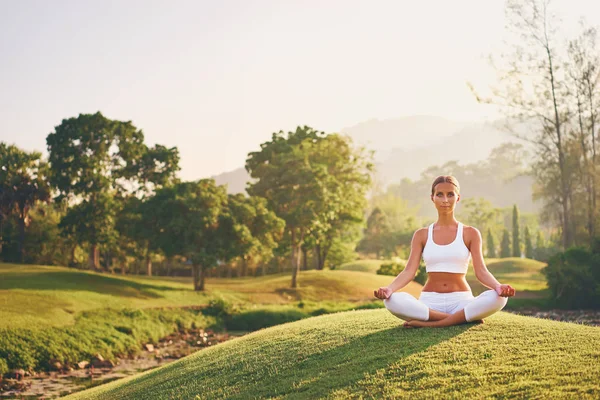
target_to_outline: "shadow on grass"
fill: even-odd
[[[0,289],[51,290],[62,290],[87,291],[124,297],[147,298],[158,298],[163,297],[156,291],[175,290],[183,290],[166,286],[162,286],[147,284],[121,279],[115,277],[84,273],[64,271],[66,272],[38,272],[23,274],[4,274],[0,280]]]
[[[145,396],[148,387],[153,387],[152,392],[156,399],[192,398],[197,394],[203,399],[227,397],[233,399],[260,398],[319,398],[334,390],[350,387],[369,374],[373,374],[405,357],[425,351],[429,348],[461,334],[474,326],[470,324],[440,329],[406,329],[400,325],[360,337],[333,348],[306,356],[311,351],[306,347],[311,345],[299,338],[285,344],[285,350],[278,348],[282,343],[273,343],[256,346],[248,353],[222,355],[218,358],[190,361],[198,363],[191,380],[189,367],[181,369],[180,363],[168,365],[160,370],[140,377],[104,394],[108,396],[128,393],[124,398],[136,398]],[[267,358],[273,350],[272,360]],[[269,346],[277,346],[270,351]]]
[[[343,345],[324,352],[312,355],[291,367],[282,371],[271,379],[259,382],[253,385],[247,385],[242,396],[232,398],[283,396],[287,398],[316,398],[334,390],[348,387],[364,378],[366,374],[374,374],[379,369],[385,368],[400,359],[425,350],[458,335],[471,328],[473,324],[464,325],[440,329],[407,329],[400,326],[367,335]]]

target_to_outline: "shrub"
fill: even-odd
[[[405,262],[400,260],[395,260],[397,261],[382,263],[380,267],[376,273],[380,275],[386,275],[395,276],[402,272],[405,268]]]
[[[566,250],[565,252],[556,254],[550,258],[546,267],[541,270],[546,277],[553,299],[560,301],[559,305],[568,308],[600,308],[600,254],[594,253],[587,249],[579,247],[574,247]]]

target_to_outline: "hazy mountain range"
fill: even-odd
[[[356,144],[375,150],[375,160],[378,181],[383,185],[400,182],[403,178],[418,179],[422,171],[433,165],[443,165],[446,161],[456,160],[460,164],[466,164],[486,159],[493,148],[504,142],[515,140],[510,135],[497,128],[491,123],[476,123],[451,121],[440,117],[430,116],[412,116],[396,119],[381,120],[373,119],[341,130],[341,132],[350,136]],[[246,185],[250,178],[246,170],[242,167],[213,177],[217,184],[226,184],[230,193],[244,192]]]

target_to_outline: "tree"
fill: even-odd
[[[183,256],[192,264],[194,290],[200,291],[205,289],[205,271],[233,257],[232,244],[240,238],[235,235],[233,220],[227,212],[227,194],[224,186],[216,186],[213,179],[203,179],[195,182],[183,182],[156,190],[155,201],[162,206],[157,208],[157,230],[160,234],[159,242],[166,252]]]
[[[516,203],[513,207],[513,213],[512,236],[512,257],[521,257],[521,242],[520,238],[519,217],[519,212]]]
[[[461,201],[462,203],[462,207],[460,213],[460,218],[465,222],[470,225],[477,227],[480,231],[485,232],[490,226],[498,211],[492,206],[491,202],[481,197],[477,198],[469,198]]]
[[[300,267],[301,247],[308,232],[316,220],[315,206],[321,201],[324,188],[310,163],[310,150],[315,148],[314,144],[324,139],[325,134],[308,127],[304,126],[286,134],[282,131],[273,134],[271,141],[261,144],[261,151],[249,153],[245,166],[254,182],[249,184],[247,191],[250,195],[266,198],[270,209],[274,210],[277,216],[285,221],[291,249],[292,278],[291,287],[297,288],[297,277]]]
[[[509,233],[507,229],[504,229],[503,234],[501,245],[500,258],[506,258],[511,256],[511,252],[510,241]]]
[[[159,145],[151,149],[144,145],[144,135],[130,121],[124,122],[107,119],[98,111],[96,114],[81,114],[75,118],[64,119],[47,138],[47,142],[51,172],[50,181],[58,192],[57,200],[66,199],[71,204],[83,204],[77,208],[76,215],[70,212],[60,224],[67,230],[77,230],[82,236],[76,236],[90,245],[89,267],[99,269],[98,247],[104,239],[115,236],[116,232],[114,225],[114,210],[102,209],[102,207],[115,207],[115,202],[105,198],[110,193],[111,197],[122,198],[128,195],[146,193],[155,186],[159,187],[174,180],[174,175],[178,168],[179,157],[176,148],[168,149]],[[77,224],[77,228],[68,226],[67,222],[71,224]],[[77,219],[87,220],[82,222]]]
[[[315,205],[315,211],[316,217],[309,230],[309,234],[314,240],[314,249],[317,260],[317,269],[323,269],[329,253],[335,241],[344,238],[352,240],[355,236],[347,233],[354,232],[356,227],[364,223],[364,213],[367,205],[366,193],[371,184],[372,160],[372,153],[368,153],[364,148],[354,148],[349,137],[336,134],[329,134],[323,140],[315,142],[309,154],[310,164],[322,188],[319,194],[320,200]]]
[[[571,169],[567,159],[567,125],[570,113],[558,41],[555,41],[556,25],[548,6],[549,0],[509,0],[506,9],[508,27],[516,34],[510,53],[502,55],[502,59],[507,60],[507,64],[498,70],[500,86],[493,90],[492,97],[487,99],[477,96],[479,101],[497,104],[503,109],[508,118],[511,129],[515,135],[534,144],[538,160],[544,162],[543,168],[537,167],[533,169],[536,179],[546,190],[538,191],[538,195],[546,199],[548,207],[561,206],[558,215],[562,229],[562,241],[565,249],[573,243],[572,208],[572,200]],[[518,129],[528,129],[534,123],[531,133],[519,133]]]
[[[248,197],[242,194],[237,194],[233,195],[228,195],[228,201],[227,206],[232,217],[235,222],[240,240],[231,244],[236,246],[235,254],[239,254],[242,264],[242,275],[246,277],[247,273],[248,265],[258,261],[262,262],[263,268],[263,276],[265,273],[264,267],[274,256],[273,252],[282,236],[285,225],[285,221],[277,217],[274,212],[268,209],[266,199],[254,196]]]
[[[486,242],[487,246],[487,257],[492,258],[496,258],[496,250],[493,236],[490,228],[488,228],[487,233],[487,238]]]
[[[390,229],[387,217],[377,206],[371,213],[367,220],[367,225],[364,231],[364,236],[357,246],[357,251],[364,253],[375,253],[378,260],[382,252],[386,250],[387,248],[386,238],[389,237]]]
[[[534,254],[531,237],[529,229],[528,225],[527,227],[526,225],[524,234],[525,248],[525,256],[529,258],[534,258]]]
[[[0,142],[0,252],[2,239],[2,225],[11,213],[15,213],[18,221],[18,246],[19,262],[24,262],[25,256],[25,229],[30,209],[39,201],[46,202],[50,200],[50,189],[46,180],[46,165],[41,159],[41,153],[37,152],[28,153],[19,149],[15,146]]]

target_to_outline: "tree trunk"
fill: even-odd
[[[168,257],[166,259],[166,276],[170,276],[171,274],[171,259],[172,258]]]
[[[321,257],[321,245],[319,244],[315,246],[315,257],[317,261],[316,264],[316,269],[318,270],[322,270],[323,263]]]
[[[19,239],[18,243],[18,247],[19,261],[21,264],[24,263],[25,257],[25,251],[24,247],[25,237],[25,219],[26,218],[21,215],[18,220]]]
[[[199,291],[204,291],[205,287],[205,271],[203,267],[201,265],[199,268]]]
[[[99,248],[97,244],[91,244],[90,246],[88,262],[88,267],[91,269],[95,270],[99,270]]]
[[[303,270],[307,270],[308,269],[307,264],[308,257],[307,256],[308,250],[304,247],[302,247],[302,258],[303,256],[302,264],[302,268]]]
[[[296,233],[295,229],[292,229],[291,240],[291,246],[292,250],[291,254],[292,276],[291,288],[297,288],[297,277],[299,270],[299,264],[297,258],[297,254],[299,254],[299,247],[296,243]]]
[[[2,214],[0,212],[0,260],[2,260],[2,256],[3,244],[3,232],[4,218]]]
[[[199,290],[199,265],[195,264],[192,265],[192,270],[193,282],[194,290],[197,291]]]
[[[147,275],[150,276],[152,276],[152,267],[151,252],[149,246],[149,244],[146,249],[146,259],[145,259]]]
[[[242,271],[241,275],[244,277],[246,277],[248,274],[248,262],[246,258],[242,257]]]

